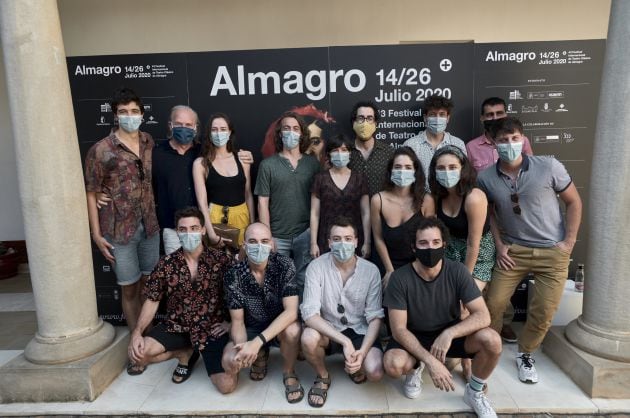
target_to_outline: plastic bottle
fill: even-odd
[[[580,293],[583,292],[584,288],[584,277],[585,279],[584,270],[584,264],[578,264],[578,267],[575,274],[575,291]]]

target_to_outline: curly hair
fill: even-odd
[[[444,155],[453,155],[458,159],[461,165],[460,175],[460,179],[458,183],[455,187],[456,192],[458,196],[465,196],[472,191],[476,184],[476,172],[463,152],[458,148],[452,145],[448,145],[436,151],[431,161],[429,169],[429,184],[431,192],[434,196],[441,198],[448,196],[448,190],[437,181],[436,174],[436,170],[437,160]]]
[[[397,186],[392,182],[391,177],[393,167],[395,159],[399,156],[408,156],[412,161],[415,172],[415,181],[412,186],[413,204],[414,209],[420,212],[425,194],[425,178],[422,166],[416,154],[410,147],[402,146],[395,150],[387,165],[387,172],[384,186],[384,190],[391,191]]]

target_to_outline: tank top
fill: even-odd
[[[468,222],[467,215],[465,211],[465,200],[468,195],[466,195],[462,200],[458,213],[455,217],[450,217],[443,212],[442,205],[442,199],[439,199],[436,206],[436,215],[445,225],[448,229],[451,236],[460,239],[467,239],[468,235]],[[488,216],[487,215],[483,229],[483,234],[487,233],[490,229]]]
[[[394,227],[390,227],[386,222],[382,213],[382,196],[378,193],[381,204],[380,210],[382,234],[393,268],[397,269],[413,261],[415,257],[412,247],[412,235],[415,228],[422,216],[420,212],[414,213],[409,219],[398,226]]]
[[[228,177],[220,175],[210,163],[208,167],[208,174],[205,182],[208,202],[224,206],[237,206],[245,202],[245,185],[246,181],[242,166],[237,156],[234,155],[238,169],[238,173],[234,176]]]

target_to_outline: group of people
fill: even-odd
[[[481,417],[497,416],[485,395],[488,380],[500,357],[503,341],[519,343],[516,364],[520,381],[531,383],[538,381],[533,355],[545,336],[560,300],[581,218],[581,199],[564,166],[553,157],[534,156],[520,121],[506,115],[504,100],[490,97],[480,106],[484,133],[466,143],[446,131],[454,105],[448,97],[432,96],[425,100],[423,110],[425,130],[396,149],[374,139],[380,115],[374,102],[357,102],[350,115],[355,138],[320,129],[315,136],[298,113],[286,112],[276,122],[274,138],[275,153],[261,161],[252,194],[251,152],[237,149],[235,128],[226,114],[212,114],[203,136],[197,113],[188,106],[174,106],[168,125],[168,141],[156,146],[150,135],[139,130],[144,109],[140,98],[128,88],[115,92],[111,105],[118,127],[91,148],[86,158],[86,186],[92,239],[113,266],[123,297],[123,309],[131,333],[128,374],[140,374],[151,363],[178,358],[172,381],[180,384],[190,377],[195,362],[202,356],[212,383],[222,394],[236,390],[240,370],[247,367],[252,381],[266,378],[270,346],[280,346],[286,400],[292,404],[305,398],[313,408],[324,405],[332,382],[324,357],[341,352],[348,377],[356,384],[404,375],[403,393],[411,399],[420,395],[424,367],[436,387],[450,392],[455,386],[448,359],[460,359],[467,383],[463,400]],[[537,283],[523,330],[518,339],[509,325],[509,300],[518,283],[531,271]],[[306,395],[295,370],[295,363],[302,354],[318,376]],[[161,300],[166,299],[166,320],[152,325]],[[160,229],[165,255],[159,259]],[[567,205],[564,217],[557,196]],[[310,155],[321,145],[321,158]],[[235,254],[225,251],[225,244],[237,249]],[[231,227],[237,234],[224,235]]]

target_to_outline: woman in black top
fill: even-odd
[[[201,155],[193,164],[193,174],[196,196],[199,208],[204,213],[207,231],[211,229],[213,224],[225,224],[238,228],[240,231],[237,244],[240,246],[243,242],[244,230],[254,217],[254,203],[250,185],[250,164],[243,165],[238,159],[234,142],[235,138],[235,130],[227,114],[217,113],[210,117],[206,131],[206,136],[202,146]]]

